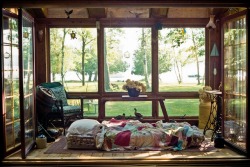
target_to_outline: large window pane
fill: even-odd
[[[72,92],[98,92],[98,82],[97,48],[97,33],[96,28],[76,28],[72,29],[68,28],[50,28],[50,53],[51,77],[51,81],[56,81],[60,82],[64,85],[66,90]]]
[[[177,92],[197,91],[203,87],[205,82],[205,28],[163,28],[159,33],[158,39],[159,39],[158,63],[159,81],[159,92]]]
[[[111,117],[121,116],[124,114],[127,119],[134,119],[135,117],[135,110],[140,113],[144,116],[146,117],[148,116],[152,116],[151,112],[152,110],[152,102],[146,101],[131,101],[129,102],[107,102],[105,106],[106,114],[105,112],[106,116],[113,116]]]
[[[5,136],[6,146],[5,151],[9,151],[19,146],[20,144],[20,109],[19,105],[20,97],[19,91],[20,87],[19,82],[19,58],[18,35],[18,20],[14,18],[7,17],[3,17],[4,22],[3,29],[3,52],[4,54],[1,60],[3,63],[3,70],[2,68],[3,80],[2,78],[4,89],[4,100],[3,104],[4,108],[3,115],[5,115],[5,125],[4,129],[6,134]]]
[[[246,17],[244,16],[227,22],[223,24],[224,34],[224,97],[225,101],[224,108],[224,131],[225,139],[241,148],[246,149],[247,134],[246,130],[247,124],[246,120],[247,116],[247,82],[247,54],[246,25]]]
[[[123,92],[122,86],[127,79],[133,80],[140,81],[146,85],[148,93],[151,89],[151,76],[152,70],[151,66],[152,62],[151,53],[151,28],[105,28],[105,36],[104,53],[105,57],[104,64],[105,92]]]
[[[166,99],[164,102],[167,110],[168,116],[183,116],[181,117],[190,116],[198,116],[199,112],[199,99]],[[161,108],[159,108],[159,116],[163,116],[163,114],[161,110]]]

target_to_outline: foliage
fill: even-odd
[[[147,91],[146,90],[146,86],[142,83],[138,81],[135,81],[128,79],[126,81],[126,85],[125,83],[122,87],[123,90],[128,90],[130,88],[136,88],[136,90],[143,92]]]
[[[165,28],[159,32],[159,56],[158,60],[159,64],[159,73],[162,73],[170,71],[174,71],[179,84],[181,84],[183,79],[182,72],[183,67],[193,62],[196,62],[197,72],[199,75],[199,61],[198,57],[206,55],[205,54],[205,40],[204,29],[198,28]],[[198,84],[200,84],[200,80],[198,77]]]
[[[80,28],[82,29],[76,29],[76,33],[78,37],[77,42],[80,46],[76,48],[75,53],[76,57],[74,60],[75,68],[72,70],[74,71],[78,74],[79,80],[83,81],[82,82],[82,85],[85,85],[85,77],[84,79],[85,74],[88,74],[89,78],[88,77],[88,81],[91,81],[92,75],[97,75],[97,46],[96,48],[97,42],[97,37],[94,30],[96,29]],[[97,76],[93,77],[96,78],[97,78]]]
[[[169,33],[167,35],[167,39],[169,39],[171,41],[172,47],[180,47],[180,45],[184,43],[186,39],[185,33],[185,29],[183,28],[172,28],[174,29],[170,29]]]
[[[88,51],[93,49],[91,48],[89,49],[87,49],[86,52],[87,52],[85,56],[85,62],[84,66],[85,72],[89,76],[88,81],[91,82],[92,77],[93,73],[95,76],[93,81],[96,81],[97,77],[97,75],[96,77],[98,71],[97,70],[97,65],[98,67],[97,61],[98,63],[97,58],[96,52],[92,51]],[[76,64],[79,62],[75,62]],[[80,71],[80,69],[77,70]]]
[[[62,36],[60,35],[60,31],[62,31],[62,29],[57,29],[52,28],[51,30],[50,28],[50,55],[51,71],[53,79],[54,81],[55,79],[55,74],[56,74],[60,73],[61,65],[61,61],[60,57],[61,53],[61,47]]]
[[[205,33],[203,29],[191,29],[191,38],[192,44],[187,50],[188,54],[189,52],[188,59],[191,61],[195,61],[196,63],[197,72],[197,76],[198,86],[200,83],[200,74],[199,61],[199,57],[204,56],[205,54],[205,36],[204,32]]]
[[[141,42],[138,49],[134,51],[134,60],[133,58],[134,63],[134,67],[132,73],[138,75],[150,75],[152,71],[151,70],[152,61],[151,60],[151,33],[150,29],[142,29],[141,37],[139,38],[139,42]],[[145,74],[145,66],[147,66],[147,74]]]
[[[109,71],[111,74],[114,73],[123,72],[127,70],[128,64],[122,60],[123,57],[121,49],[119,46],[120,42],[121,42],[121,38],[124,34],[124,32],[122,29],[118,28],[108,28],[106,32],[105,30],[106,38],[107,59]]]

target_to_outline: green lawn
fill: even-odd
[[[106,116],[113,116],[122,115],[124,112],[126,116],[134,116],[134,108],[136,108],[138,112],[139,112],[145,116],[151,116],[152,114],[152,110],[151,103],[153,102],[140,102],[137,101],[133,102],[107,102],[106,105]],[[165,101],[165,105],[169,116],[184,116],[182,115],[191,116],[198,116],[199,112],[199,99],[166,99]],[[192,84],[178,85],[169,84],[167,85],[161,85],[160,90],[163,92],[167,92],[165,91],[171,92],[178,91],[176,92],[187,91],[185,92],[197,91],[203,87],[203,85],[196,85]],[[96,82],[91,82],[84,85],[86,86],[81,86],[81,83],[66,83],[67,90],[69,90],[75,92],[83,91],[84,92],[93,91],[97,91],[97,86]],[[98,107],[98,106],[90,104],[89,105],[85,104],[84,110],[85,112],[85,116],[97,116],[98,112],[97,113]],[[124,83],[122,82],[114,82],[119,85],[120,90],[112,90],[115,91],[125,91],[120,89]],[[162,116],[161,108],[159,106],[159,116]]]
[[[191,91],[197,91],[198,93],[198,90],[203,88],[204,85],[190,84],[178,84],[180,85],[172,84],[161,84],[159,87],[160,92],[172,92]],[[85,86],[82,86],[80,82],[66,82],[65,87],[67,91],[72,92],[96,92],[98,91],[98,87],[97,82],[86,82]],[[109,92],[124,92],[124,90],[122,88],[124,82],[111,82],[114,84],[118,85],[119,89],[110,87],[112,89],[107,91]],[[150,91],[152,90],[148,90],[146,91]]]
[[[134,102],[107,102],[106,105],[106,116],[113,116],[122,115],[124,112],[126,116],[134,116],[134,108],[144,116],[151,116],[152,110],[151,103],[153,102],[140,102],[136,101]],[[183,115],[190,116],[198,116],[199,112],[199,99],[166,99],[165,101],[165,105],[169,116],[185,116]],[[88,105],[85,105],[84,109],[85,113],[85,116],[97,116],[98,112],[98,107],[94,105],[90,104],[88,108]],[[159,107],[159,116],[163,116],[160,106]]]

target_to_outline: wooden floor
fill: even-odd
[[[77,153],[71,154],[44,154],[45,150],[49,148],[52,143],[48,143],[47,147],[43,149],[35,149],[30,153],[28,155],[26,159],[22,159],[19,152],[5,158],[3,162],[3,166],[28,166],[26,165],[35,166],[120,166],[118,167],[127,166],[148,166],[152,167],[161,166],[161,167],[166,166],[223,166],[227,167],[234,166],[249,166],[250,160],[245,157],[245,156],[238,153],[225,146],[225,148],[218,148],[209,152],[203,152],[171,151],[167,152],[155,151],[148,151],[137,153],[126,153],[104,152],[99,153],[91,152],[86,152],[78,154]]]

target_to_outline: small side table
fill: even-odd
[[[211,140],[212,142],[214,140],[214,136],[216,132],[221,130],[221,116],[222,96],[222,92],[221,92],[217,90],[212,90],[214,91],[206,91],[211,101],[211,107],[210,112],[207,123],[206,124],[203,133],[205,135],[207,130],[212,130],[213,134],[212,132]]]

